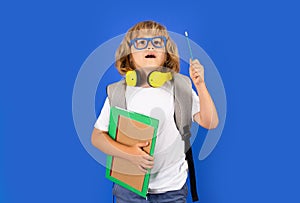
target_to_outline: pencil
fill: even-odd
[[[186,31],[185,30],[185,34],[187,41],[188,45],[191,58],[192,60],[193,58],[192,49],[191,48],[188,36],[188,32]]]

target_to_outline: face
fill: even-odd
[[[161,66],[164,64],[166,57],[165,51],[166,39],[165,37],[151,35],[147,34],[149,35],[141,35],[131,41],[131,54],[133,61],[134,64],[136,68],[156,68]]]

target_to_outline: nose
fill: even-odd
[[[154,47],[151,41],[148,41],[147,49],[150,50],[150,49],[154,49]]]

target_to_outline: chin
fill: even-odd
[[[150,64],[145,64],[145,67],[153,68],[160,67],[162,66],[158,63],[148,63]]]
[[[161,66],[156,64],[155,64],[152,64],[144,66],[150,68],[155,68]]]

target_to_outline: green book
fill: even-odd
[[[157,131],[159,122],[157,119],[141,114],[116,107],[111,107],[110,116],[109,129],[108,134],[115,140],[125,145],[131,146],[137,144],[135,143],[143,142],[143,143],[147,142],[150,144],[142,149],[153,157],[156,140]],[[150,170],[145,174],[140,171],[137,167],[127,160],[119,158],[120,157],[107,156],[106,177],[107,178],[112,181],[143,197],[146,197],[148,189],[150,176]]]

